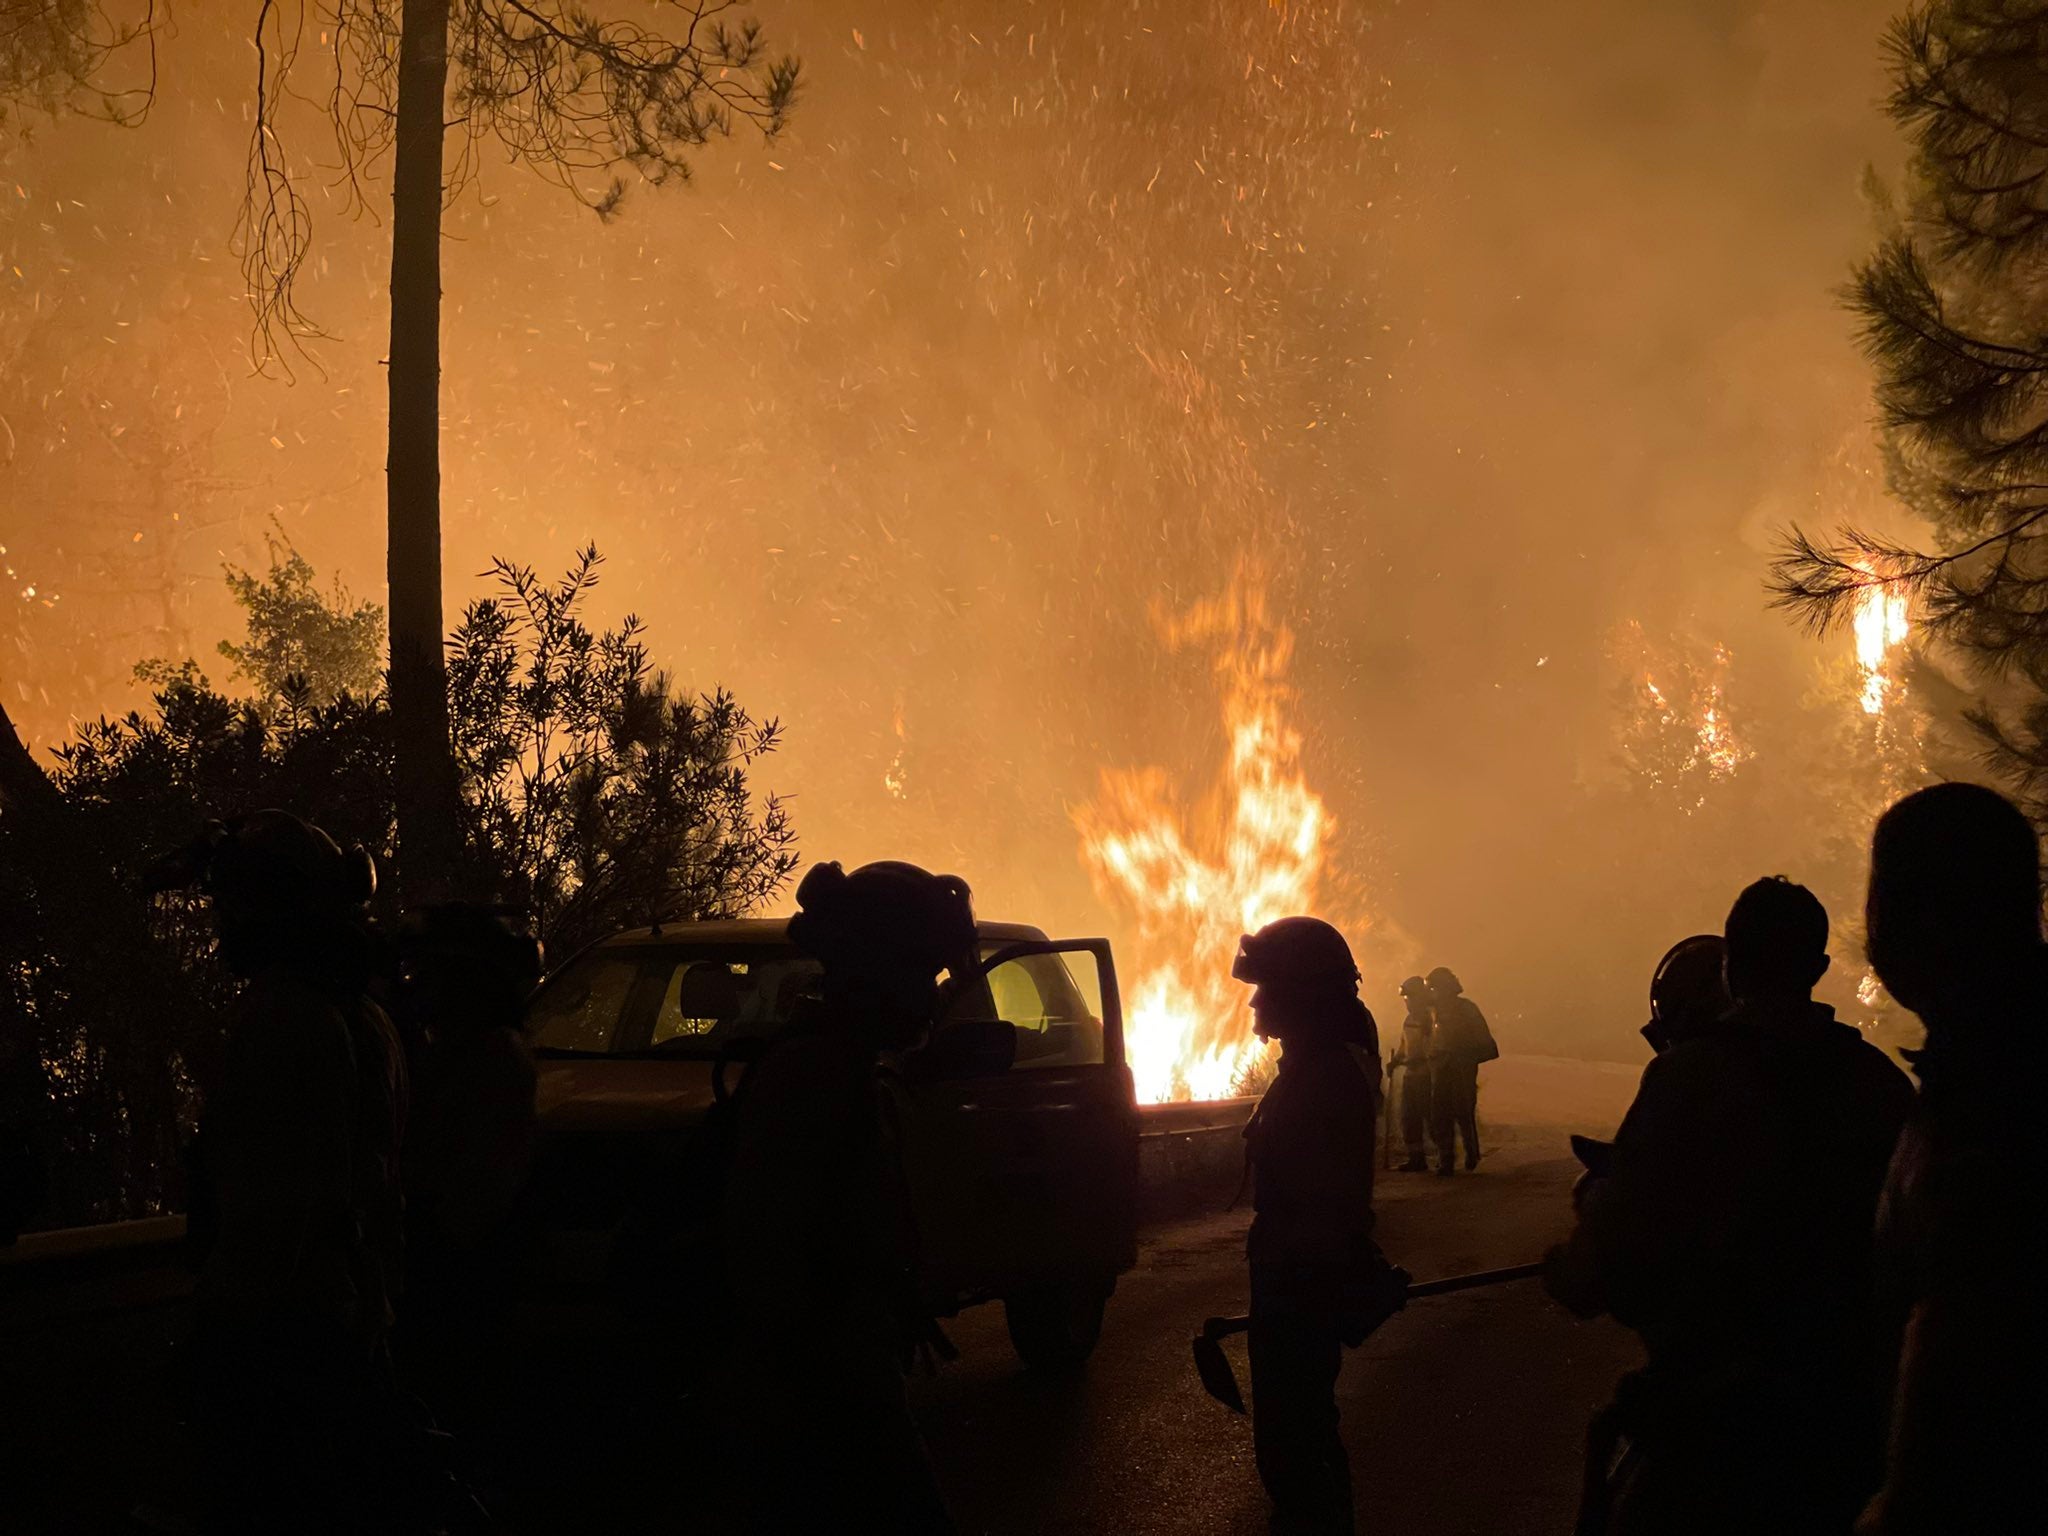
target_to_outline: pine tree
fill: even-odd
[[[629,20],[603,20],[567,0],[321,0],[319,44],[333,54],[322,84],[347,185],[356,192],[388,150],[391,160],[392,227],[387,522],[390,646],[389,690],[399,805],[399,886],[417,896],[448,887],[460,863],[462,813],[448,718],[442,623],[439,441],[441,218],[446,201],[474,171],[481,138],[492,136],[514,158],[556,180],[604,218],[615,214],[626,189],[620,166],[652,184],[688,178],[690,155],[741,122],[772,136],[785,123],[799,80],[794,58],[770,59],[758,22],[733,18],[743,0],[660,0],[674,25],[665,33]],[[262,0],[255,29],[259,69],[241,250],[256,312],[259,361],[268,361],[276,348],[318,333],[295,303],[295,283],[310,249],[311,211],[283,154],[277,123],[300,51],[309,45],[307,5]],[[449,128],[458,130],[460,151],[451,169],[446,153]]]
[[[1823,540],[1794,529],[1771,573],[1776,600],[1825,630],[1848,622],[1863,595],[1880,585],[1912,595],[1922,634],[1951,648],[1973,666],[1978,684],[1970,715],[1988,754],[2039,822],[2048,822],[2048,4],[2035,0],[1947,0],[1912,10],[1897,21],[1886,39],[1893,85],[1888,109],[1913,144],[1910,174],[1877,250],[1856,271],[1846,294],[1874,367],[1890,490],[1932,533],[1925,548],[1849,528]]]

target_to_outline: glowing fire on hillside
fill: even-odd
[[[1332,819],[1301,771],[1302,735],[1289,721],[1292,634],[1268,616],[1263,590],[1253,576],[1241,570],[1223,595],[1179,615],[1155,614],[1155,622],[1169,648],[1207,647],[1212,655],[1228,757],[1207,797],[1185,806],[1165,769],[1104,770],[1098,798],[1074,814],[1085,859],[1101,896],[1134,919],[1139,969],[1125,1009],[1129,1057],[1141,1102],[1225,1098],[1238,1090],[1267,1047],[1253,1035],[1243,987],[1227,975],[1239,936],[1285,915],[1315,911]]]

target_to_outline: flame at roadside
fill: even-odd
[[[1244,988],[1227,974],[1240,936],[1282,916],[1315,911],[1331,823],[1327,808],[1301,772],[1302,734],[1290,723],[1292,634],[1270,617],[1257,579],[1241,569],[1225,593],[1178,616],[1155,614],[1155,623],[1169,649],[1207,647],[1212,659],[1227,757],[1206,797],[1189,806],[1163,768],[1104,769],[1098,798],[1075,813],[1082,854],[1101,897],[1134,920],[1138,969],[1126,1013],[1128,1053],[1141,1102],[1230,1097],[1267,1049],[1253,1034]]]

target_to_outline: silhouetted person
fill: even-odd
[[[1404,1069],[1399,1083],[1400,1121],[1408,1158],[1400,1171],[1421,1173],[1428,1170],[1427,1137],[1432,1124],[1431,1091],[1434,1021],[1430,997],[1424,978],[1412,975],[1401,983],[1400,991],[1406,1008],[1399,1048],[1389,1065],[1389,1082],[1391,1091],[1393,1069]]]
[[[391,1025],[367,993],[369,944],[362,918],[376,878],[361,848],[345,853],[321,830],[283,811],[265,810],[211,826],[200,842],[157,867],[155,886],[199,883],[211,899],[221,959],[246,982],[227,1034],[220,1076],[205,1095],[197,1153],[195,1204],[206,1246],[196,1287],[193,1356],[202,1480],[214,1529],[239,1532],[400,1530],[382,1479],[390,1412],[385,1351],[402,1252],[398,1151],[406,1099],[403,1063]]]
[[[1642,1335],[1649,1364],[1627,1379],[1588,1439],[1593,1476],[1579,1531],[1627,1535],[1842,1531],[1874,1481],[1877,1419],[1869,1362],[1873,1217],[1892,1147],[1911,1108],[1910,1083],[1885,1056],[1810,995],[1828,965],[1826,912],[1806,889],[1773,877],[1745,889],[1726,921],[1726,974],[1735,1005],[1724,1025],[1674,1045],[1651,1063],[1612,1148],[1610,1174],[1586,1190],[1571,1243],[1550,1255],[1550,1292],[1582,1316],[1609,1312]]]
[[[1654,971],[1650,989],[1650,1019],[1639,1032],[1659,1055],[1682,1041],[1698,1038],[1725,1023],[1733,1005],[1727,989],[1725,973],[1725,942],[1720,934],[1702,934],[1682,939],[1664,954]],[[1606,1176],[1611,1166],[1612,1142],[1574,1135],[1570,1143],[1586,1169],[1572,1191],[1575,1211],[1597,1180]]]
[[[512,1294],[525,1256],[518,1212],[537,1141],[536,1065],[522,1033],[524,1004],[540,975],[537,943],[489,906],[451,904],[428,909],[400,938],[405,983],[401,1003],[414,1044],[411,1105],[404,1154],[407,1231],[407,1289],[399,1321],[400,1352],[430,1401],[457,1420],[471,1419],[506,1344]]]
[[[1498,1056],[1489,1027],[1477,1005],[1463,995],[1462,983],[1450,969],[1438,966],[1426,978],[1435,1025],[1432,1076],[1432,1105],[1439,1156],[1438,1174],[1447,1175],[1454,1173],[1457,1138],[1463,1134],[1466,1169],[1476,1168],[1481,1156],[1477,1127],[1478,1066]]]
[[[1274,1529],[1287,1532],[1350,1532],[1353,1527],[1351,1484],[1334,1395],[1348,1319],[1387,1267],[1371,1237],[1377,1052],[1368,1057],[1361,1042],[1378,1039],[1371,1015],[1357,995],[1358,972],[1341,933],[1316,918],[1284,918],[1244,938],[1231,974],[1255,987],[1251,1001],[1257,1033],[1283,1047],[1278,1071],[1245,1130],[1255,1213],[1246,1245],[1251,1273],[1250,1363],[1256,1459],[1274,1510]]]
[[[733,1420],[756,1462],[742,1485],[760,1530],[948,1532],[953,1528],[906,1400],[903,1369],[930,1326],[914,1283],[915,1229],[901,1161],[909,1109],[896,1075],[883,1063],[924,1043],[938,1014],[940,970],[961,973],[976,961],[976,931],[967,884],[908,864],[876,862],[845,874],[837,864],[814,865],[800,886],[788,936],[822,965],[820,1000],[779,1045],[748,1069],[736,1093],[723,1221],[726,1275],[733,1301],[740,1410]]]
[[[2042,1214],[2048,1167],[2040,1132],[2040,1088],[2048,1076],[2048,960],[2041,941],[2038,841],[2031,825],[2012,804],[1985,788],[1948,783],[1908,796],[1881,818],[1874,837],[1867,911],[1868,957],[1889,993],[1927,1025],[1925,1048],[1911,1055],[1921,1086],[1918,1106],[1893,1159],[1879,1221],[1879,1296],[1897,1358],[1886,1477],[1857,1529],[1869,1536],[2028,1530],[2040,1524],[2040,1459],[2048,1439],[2041,1297],[2048,1266],[2048,1223]]]

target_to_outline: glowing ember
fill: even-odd
[[[893,731],[898,744],[891,761],[883,776],[884,788],[894,798],[900,800],[907,798],[907,777],[904,758],[907,742],[905,728],[903,698],[898,694],[893,713]]]
[[[1285,915],[1314,911],[1331,817],[1300,771],[1302,736],[1287,720],[1292,634],[1269,618],[1258,582],[1241,570],[1225,594],[1178,617],[1154,615],[1169,647],[1207,646],[1213,653],[1228,760],[1201,812],[1189,813],[1163,769],[1104,770],[1099,797],[1075,813],[1084,855],[1100,895],[1135,918],[1139,970],[1127,1014],[1129,1057],[1141,1102],[1229,1096],[1266,1050],[1253,1034],[1243,987],[1227,975],[1239,935]]]
[[[1906,639],[1909,632],[1907,597],[1882,585],[1868,588],[1859,594],[1853,621],[1856,656],[1863,680],[1861,703],[1865,714],[1880,715],[1897,684],[1885,668],[1890,651]]]

